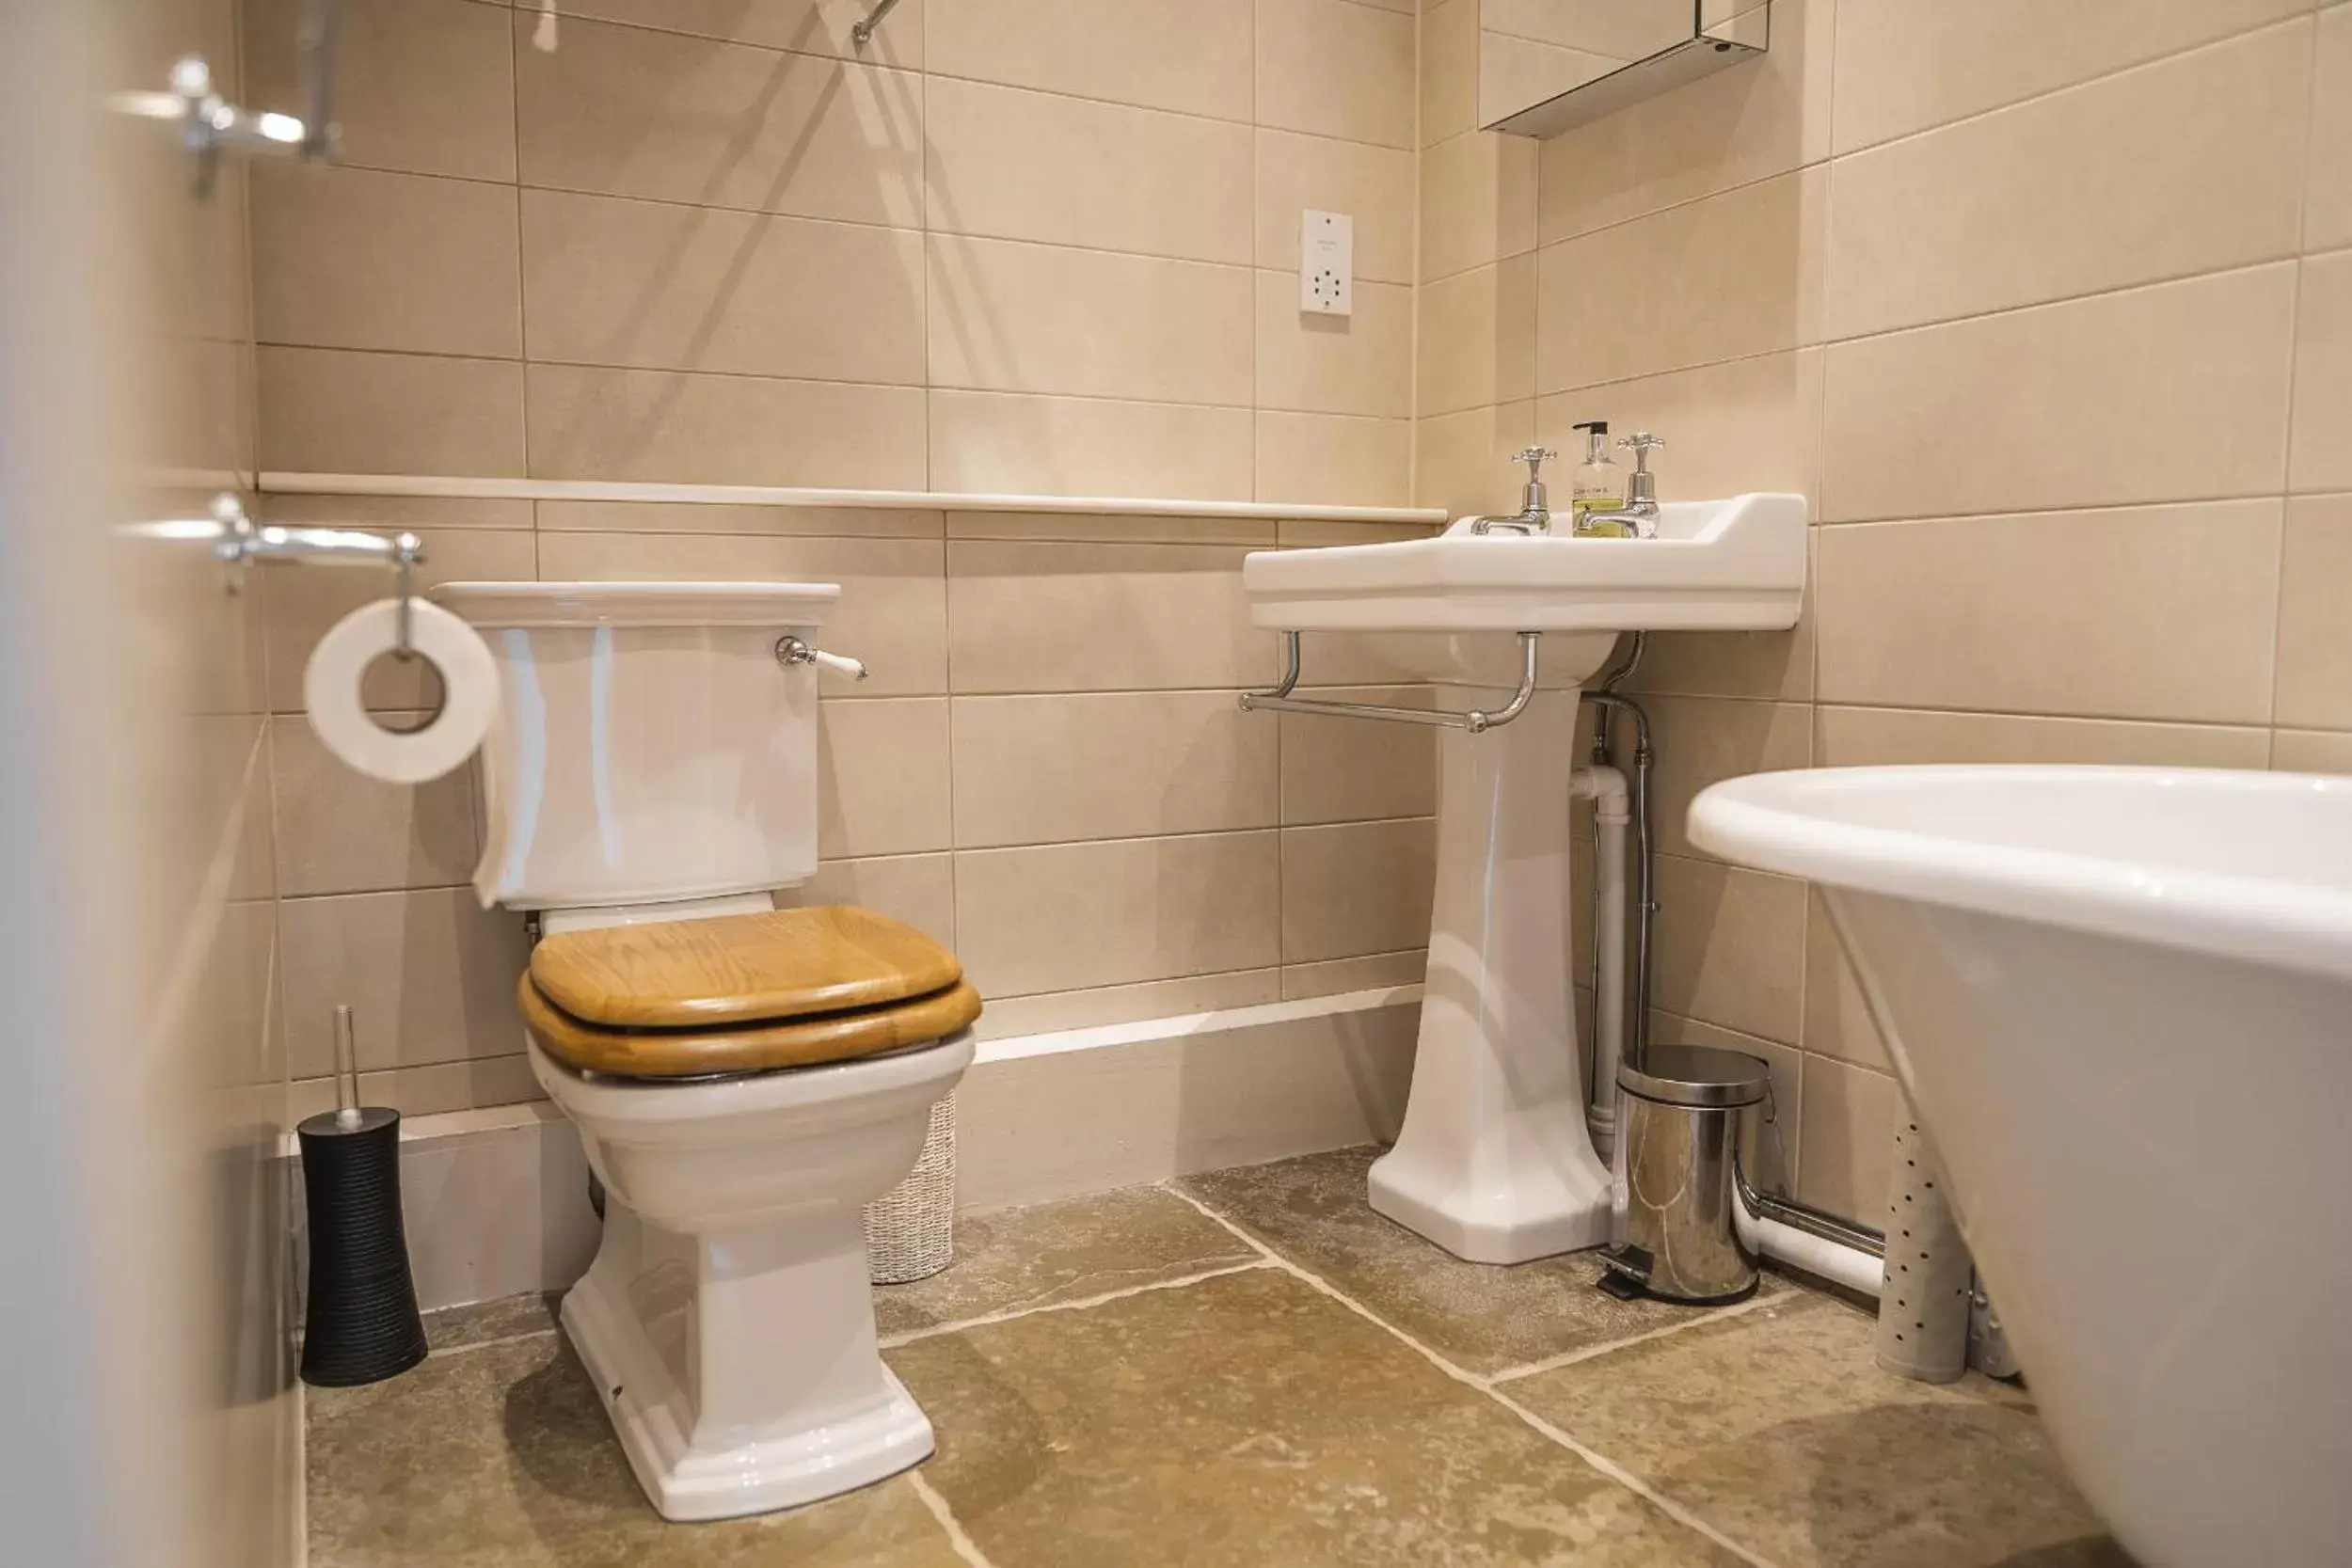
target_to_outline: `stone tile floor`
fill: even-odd
[[[1506,1270],[1462,1263],[1370,1212],[1361,1195],[1372,1150],[1346,1150],[960,1221],[958,1263],[932,1280],[877,1291],[886,1354],[938,1428],[939,1453],[914,1473],[789,1514],[711,1525],[665,1525],[641,1498],[587,1379],[537,1296],[437,1314],[429,1361],[384,1386],[308,1394],[309,1527],[313,1568],[423,1564],[617,1568],[1216,1565],[1750,1564],[2129,1568],[2063,1476],[2024,1392],[1978,1378],[1937,1388],[1889,1379],[1871,1365],[1869,1318],[1840,1301],[1777,1278],[1747,1304],[1709,1310],[1616,1301],[1593,1289],[1598,1266],[1578,1256]]]

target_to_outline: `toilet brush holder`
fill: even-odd
[[[420,1363],[428,1351],[406,1250],[399,1179],[399,1113],[389,1108],[359,1108],[349,1008],[336,1009],[338,1110],[308,1117],[296,1127],[308,1210],[309,1259],[307,1320],[300,1372],[305,1382],[321,1386],[349,1386],[385,1380]]]

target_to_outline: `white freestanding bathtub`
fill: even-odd
[[[1820,883],[1896,1066],[1944,1154],[1958,1212],[2062,1455],[2121,1541],[2149,1567],[2352,1562],[2352,779],[2154,768],[1924,767],[1768,773],[1714,785],[1692,803],[1690,836],[1715,855]]]

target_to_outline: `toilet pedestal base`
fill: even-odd
[[[921,1462],[934,1450],[932,1426],[880,1356],[876,1342],[861,1213],[856,1206],[833,1205],[731,1232],[688,1237],[652,1226],[610,1197],[603,1240],[594,1265],[563,1300],[562,1323],[598,1388],[632,1469],[659,1513],[674,1521],[722,1519],[800,1506],[872,1483]]]
[[[1547,690],[1508,726],[1476,736],[1451,729],[1441,736],[1436,893],[1417,1057],[1404,1124],[1394,1148],[1373,1165],[1368,1182],[1371,1207],[1462,1258],[1480,1262],[1513,1263],[1604,1243],[1610,1237],[1611,1177],[1591,1148],[1576,1034],[1570,957],[1570,794],[1578,693]]]

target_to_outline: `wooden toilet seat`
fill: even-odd
[[[540,942],[518,986],[519,1010],[534,1043],[566,1066],[609,1076],[659,1079],[766,1071],[841,1061],[946,1038],[978,1017],[982,1003],[953,954],[901,922],[851,905],[567,931]]]

